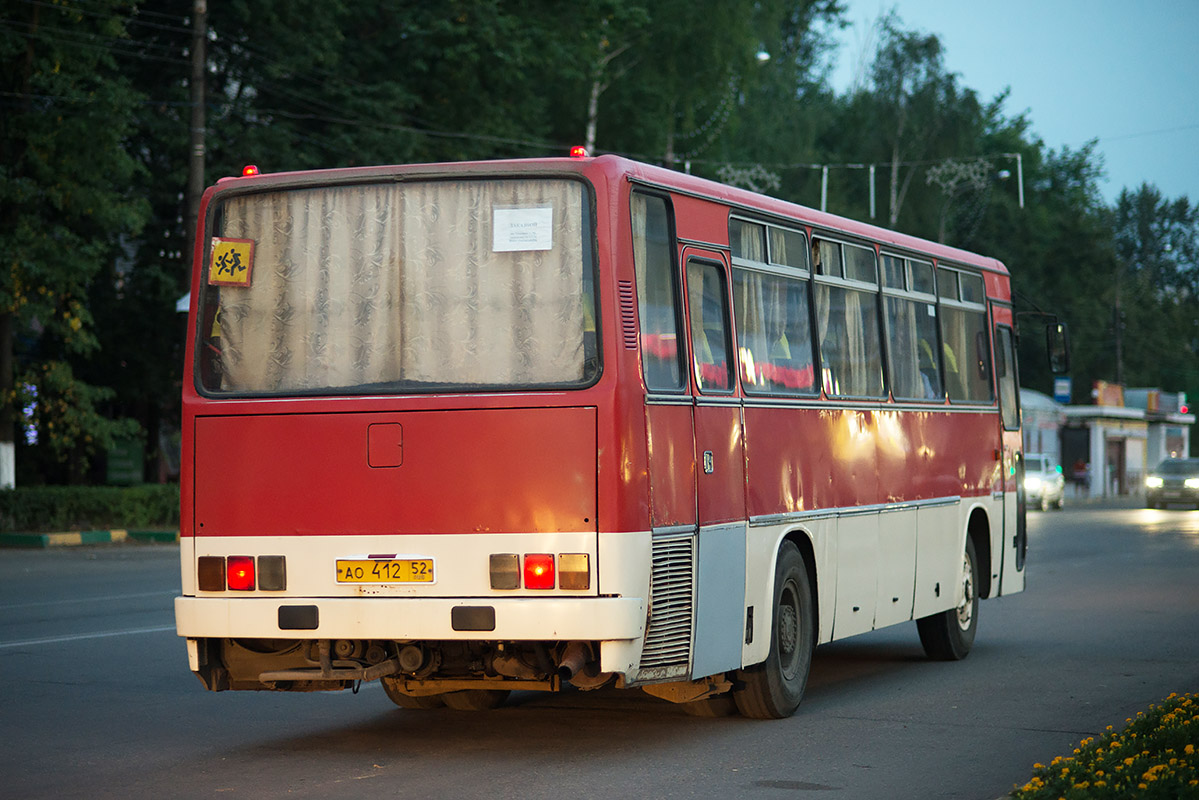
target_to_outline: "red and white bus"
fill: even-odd
[[[346,169],[226,178],[204,194],[195,257],[183,407],[182,594],[176,601],[177,631],[186,638],[190,666],[209,690],[326,691],[380,678],[389,697],[403,707],[489,708],[513,691],[636,686],[702,714],[735,707],[751,718],[789,716],[801,702],[814,646],[913,619],[930,657],[960,660],[972,648],[980,599],[1020,592],[1025,584],[1018,394],[1009,274],[998,261],[657,167],[603,156]]]

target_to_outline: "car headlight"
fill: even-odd
[[[1042,481],[1040,477],[1036,476],[1026,476],[1024,484],[1026,491],[1035,492],[1039,491],[1042,485]]]
[[[1147,488],[1154,489],[1162,488],[1164,484],[1163,478],[1156,476],[1150,476],[1145,479],[1145,484]]]
[[[1189,489],[1199,489],[1199,478],[1187,478],[1184,482],[1184,486]]]

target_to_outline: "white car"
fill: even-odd
[[[1027,507],[1047,510],[1051,507],[1061,509],[1064,501],[1064,489],[1065,481],[1062,469],[1051,456],[1042,454],[1024,454],[1024,485]]]

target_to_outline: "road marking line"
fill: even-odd
[[[169,595],[176,596],[180,593],[174,590],[124,594],[100,597],[91,597],[75,599],[66,599],[62,600],[7,604],[0,605],[0,611],[15,609],[30,608],[59,605],[86,604],[105,602],[128,599]]]
[[[118,631],[102,632],[33,639],[9,642],[0,642],[0,650],[5,649],[67,642],[92,639],[131,635],[166,632],[176,630],[174,625],[149,628],[133,629]]]

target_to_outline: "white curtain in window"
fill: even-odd
[[[578,381],[583,375],[585,312],[582,187],[566,181],[500,180],[340,186],[240,196],[225,203],[222,236],[255,240],[252,286],[220,288],[219,344],[224,389],[232,391],[284,391],[358,387],[401,380],[454,385],[534,384]],[[492,229],[495,209],[552,209],[551,248],[496,252]]]

